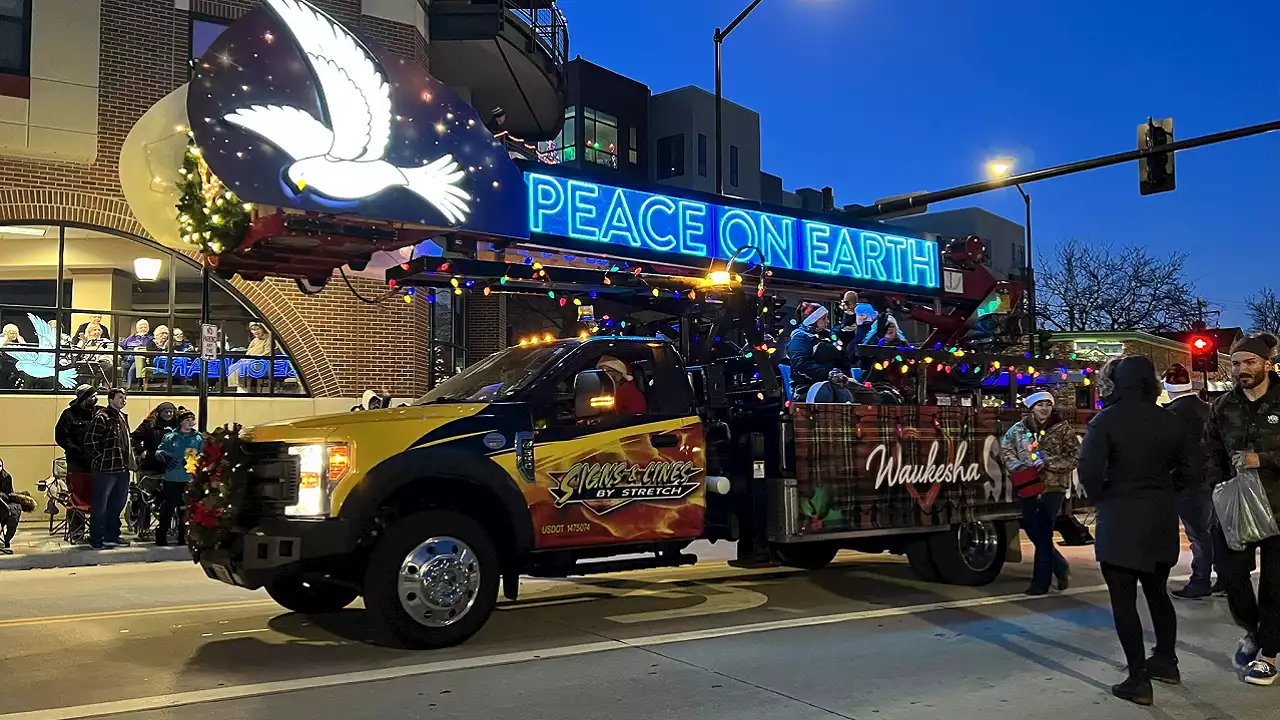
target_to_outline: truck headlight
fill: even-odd
[[[331,496],[338,483],[346,476],[350,467],[350,449],[345,443],[291,446],[288,453],[299,458],[299,485],[297,503],[285,508],[286,515],[297,517],[323,517],[329,514],[331,507]]]

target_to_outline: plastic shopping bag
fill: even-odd
[[[1280,530],[1257,471],[1253,469],[1241,469],[1234,478],[1218,485],[1213,490],[1212,497],[1219,521],[1229,547],[1234,550],[1243,550],[1251,544],[1280,534]]]

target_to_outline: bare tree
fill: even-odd
[[[1197,297],[1194,283],[1185,274],[1186,255],[1177,251],[1162,258],[1152,255],[1146,248],[1133,246],[1117,249],[1110,245],[1068,239],[1059,244],[1037,270],[1036,285],[1038,325],[1046,329],[1060,331],[1108,331],[1137,330],[1154,332],[1186,330],[1206,309]]]
[[[1280,301],[1272,288],[1264,287],[1257,294],[1246,297],[1246,307],[1251,326],[1251,332],[1269,332],[1273,334],[1280,334]]]

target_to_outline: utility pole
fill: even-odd
[[[723,102],[722,81],[721,46],[724,40],[763,0],[753,0],[725,29],[716,28],[713,37],[715,49],[715,135],[716,191],[718,195],[724,195],[722,156],[722,106]]]

